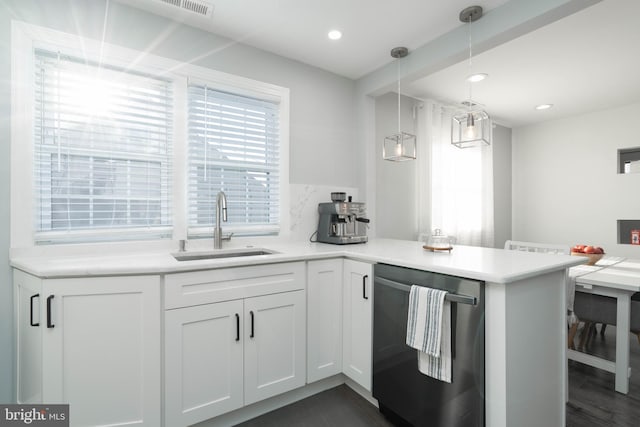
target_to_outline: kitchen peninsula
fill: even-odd
[[[167,406],[172,394],[165,391],[164,402],[160,389],[162,371],[166,381],[173,381],[161,365],[160,349],[164,349],[166,358],[171,349],[166,343],[169,323],[163,329],[160,325],[180,310],[201,310],[208,305],[189,307],[184,301],[212,290],[233,293],[228,285],[223,291],[219,283],[209,288],[197,281],[179,291],[168,291],[172,284],[189,277],[213,277],[216,269],[229,280],[255,287],[255,283],[234,271],[266,271],[286,265],[291,266],[293,274],[303,278],[293,289],[287,283],[271,284],[272,293],[285,292],[297,298],[306,294],[307,311],[314,303],[307,287],[311,263],[326,260],[341,260],[365,264],[383,263],[477,280],[485,282],[485,365],[486,425],[492,427],[563,426],[565,422],[566,361],[565,294],[565,269],[585,262],[584,258],[462,246],[455,246],[451,253],[435,253],[424,250],[419,242],[384,239],[373,239],[367,244],[341,246],[302,242],[266,241],[258,245],[276,253],[262,255],[188,261],[177,261],[168,251],[158,252],[82,255],[70,253],[64,256],[46,257],[15,253],[11,260],[15,273],[18,343],[18,365],[18,399],[43,400],[51,404],[52,391],[47,389],[47,369],[38,368],[25,379],[19,376],[29,368],[44,363],[38,360],[23,360],[21,349],[36,345],[40,337],[25,337],[20,328],[33,332],[28,322],[65,327],[66,317],[56,316],[56,309],[48,310],[59,298],[47,296],[71,282],[84,284],[86,293],[91,293],[94,282],[106,293],[113,282],[118,292],[126,292],[129,283],[140,288],[146,302],[143,323],[154,332],[145,336],[144,364],[151,367],[146,374],[148,393],[140,402],[142,416],[142,424],[149,425],[160,421]],[[206,425],[227,425],[259,414],[321,390],[317,386],[328,388],[346,380],[340,373],[313,385],[308,373],[289,392],[264,400],[259,396],[211,419]],[[241,330],[248,331],[249,323],[242,328],[236,314],[238,341]],[[43,343],[55,328],[43,328]],[[248,297],[242,296],[225,296],[224,301]],[[42,295],[42,303],[34,303],[35,294]],[[356,390],[367,396],[367,385]],[[65,387],[73,387],[75,382],[66,380]],[[50,282],[53,286],[51,292],[43,290]],[[155,350],[156,359],[145,359]],[[40,314],[34,320],[31,308]],[[235,248],[247,248],[236,241]],[[251,308],[251,322],[257,308]],[[307,343],[313,339],[307,329]],[[368,283],[364,273],[361,285]],[[537,345],[529,345],[534,336]],[[84,400],[74,405],[90,404]]]

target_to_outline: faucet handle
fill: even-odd
[[[233,236],[234,233],[232,232],[227,235],[228,236],[221,235],[221,240],[228,241],[230,241],[232,236]]]

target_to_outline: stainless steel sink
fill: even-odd
[[[246,248],[244,249],[220,250],[201,252],[183,252],[173,253],[172,256],[178,261],[187,261],[213,259],[220,259],[240,257],[257,256],[276,254],[279,252],[263,248]]]

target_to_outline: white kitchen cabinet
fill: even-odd
[[[289,263],[268,264],[242,267],[226,268],[170,274],[165,276],[165,309],[171,309],[224,301],[262,295],[280,293],[305,288],[305,262],[291,262]]]
[[[165,284],[165,426],[187,426],[305,385],[306,371],[306,328],[305,263],[299,262],[182,273],[167,275]],[[200,302],[205,304],[188,306]]]
[[[306,326],[306,304],[304,290],[245,299],[245,335],[244,388],[245,405],[303,386],[306,378],[305,348]]]
[[[70,403],[72,426],[123,425],[160,426],[160,281],[158,276],[40,279],[17,270],[13,273],[18,305],[16,311],[18,350],[17,372],[18,396],[19,402],[42,403]],[[34,313],[33,323],[39,326],[31,326],[31,306]],[[37,292],[38,296],[32,299],[27,292]],[[32,367],[35,373],[27,372]]]
[[[237,300],[166,311],[165,319],[165,426],[187,426],[219,415],[243,406],[243,337],[241,333],[243,314],[243,300]]]
[[[367,390],[371,392],[372,378],[372,323],[373,269],[371,264],[352,260],[344,259],[343,272],[343,373]]]
[[[342,372],[342,349],[343,285],[343,258],[337,259],[311,261],[307,262],[307,382],[309,383],[335,375]]]
[[[14,274],[14,299],[16,336],[17,402],[21,404],[36,404],[42,402],[42,326],[40,308],[42,301],[42,288],[40,279],[16,270]]]

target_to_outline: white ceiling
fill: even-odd
[[[119,1],[159,13],[168,15],[174,19],[183,19],[186,23],[252,46],[354,79],[358,78],[392,61],[389,50],[398,46],[404,46],[412,50],[463,24],[457,19],[460,11],[471,4],[478,4],[487,11],[507,2],[507,0],[267,0],[204,0],[214,4],[213,19],[191,19],[176,13],[172,8],[163,8],[159,0],[119,0]],[[327,33],[332,29],[338,29],[344,34],[340,41],[329,41]]]
[[[637,51],[640,44],[640,0],[604,0],[594,5],[475,56],[472,71],[489,73],[488,79],[473,86],[473,99],[482,104],[497,122],[512,127],[628,104],[640,100],[640,56]],[[320,0],[211,0],[215,6],[212,20],[194,20],[170,13],[171,17],[237,41],[327,70],[356,80],[392,62],[389,52],[394,46],[405,46],[414,50],[463,25],[458,19],[459,11],[472,4],[482,5],[486,13],[505,4],[508,0]],[[419,98],[433,98],[455,105],[468,97],[468,87],[465,79],[469,72],[467,60],[412,82],[403,81],[403,93]],[[160,0],[128,0],[124,2],[158,13],[163,11],[152,6]],[[328,41],[327,32],[331,29],[340,29],[344,35],[340,41]],[[536,111],[533,106],[542,103],[555,104],[551,110]],[[473,39],[473,23],[470,27]]]
[[[472,61],[472,72],[489,73],[488,79],[472,85],[473,100],[485,105],[485,109],[497,122],[513,127],[629,104],[640,100],[640,23],[640,0],[605,0],[581,11],[476,56]],[[432,74],[405,87],[404,93],[420,98],[433,98],[456,104],[468,98],[468,83],[464,80],[469,73],[468,62],[463,62]],[[537,112],[533,107],[543,103],[555,104],[552,109]]]

